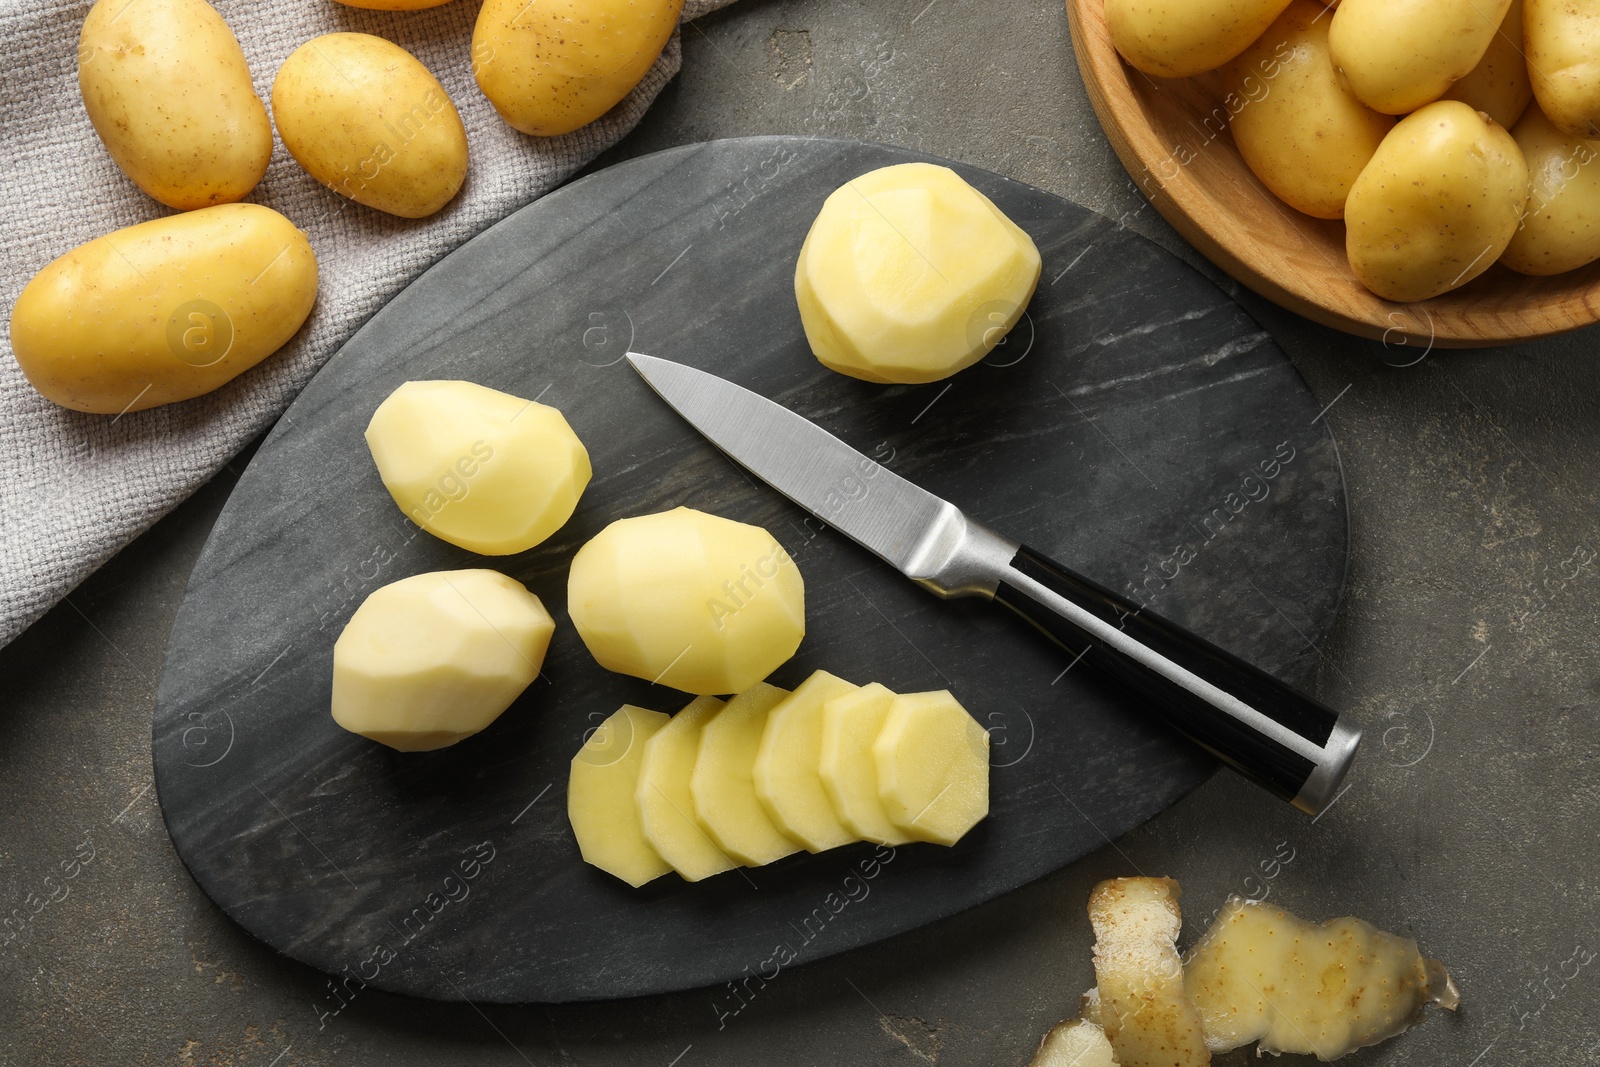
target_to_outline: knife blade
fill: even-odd
[[[799,414],[716,375],[664,359],[630,352],[627,358],[655,392],[715,446],[789,499],[940,597],[978,596],[1003,603],[1067,650],[1121,682],[1172,727],[1245,776],[1309,814],[1318,815],[1334,800],[1359,746],[1361,732],[1328,707],[1234,655],[1039,553],[982,526],[953,505],[882,466]]]

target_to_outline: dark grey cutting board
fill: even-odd
[[[199,884],[234,920],[277,950],[353,982],[442,1000],[545,1001],[621,997],[704,985],[830,955],[952,914],[1054,870],[1146,820],[1212,774],[1214,764],[1165,732],[1005,611],[979,602],[939,602],[743,474],[664,406],[621,358],[628,346],[720,373],[798,410],[990,525],[1124,591],[1280,675],[1303,682],[1336,611],[1347,555],[1347,522],[1338,458],[1311,394],[1275,344],[1224,294],[1164,251],[1102,217],[1041,191],[971,167],[956,167],[1036,239],[1045,272],[1027,318],[988,361],[943,384],[882,388],[826,372],[805,346],[792,291],[793,264],[809,222],[832,189],[872,167],[927,157],[882,146],[823,139],[752,138],[675,149],[598,172],[523,209],[444,259],[366,324],[303,392],[248,466],[195,568],[171,638],[152,729],[159,798],[175,847]],[[905,691],[950,687],[993,733],[992,816],[956,847],[848,848],[688,885],[669,875],[638,891],[582,863],[565,819],[565,771],[586,730],[624,702],[675,711],[688,697],[598,669],[565,619],[565,576],[572,552],[611,520],[682,504],[767,526],[795,557],[806,580],[809,631],[799,654],[773,680],[791,686],[815,668]],[[401,755],[339,730],[328,715],[332,643],[361,599],[379,585],[424,571],[484,562],[411,527],[383,490],[361,437],[373,408],[405,379],[460,377],[559,406],[589,448],[596,475],[570,524],[533,552],[491,561],[539,594],[560,624],[542,678],[485,733],[439,753]]]

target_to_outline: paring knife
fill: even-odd
[[[1058,644],[1119,680],[1171,726],[1245,776],[1314,816],[1334,799],[1359,745],[1360,730],[1341,721],[1338,713],[1235,656],[1067,568],[974,522],[950,503],[903,479],[801,416],[749,390],[698,369],[639,353],[627,354],[634,367],[667,403],[730,457],[816,517],[890,563],[909,578],[943,598],[977,596],[999,601],[1035,625]]]

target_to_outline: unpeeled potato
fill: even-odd
[[[286,148],[314,179],[361,204],[403,217],[421,218],[438,212],[455,196],[468,174],[468,143],[460,115],[442,86],[420,61],[397,45],[366,33],[330,33],[305,42],[286,59],[275,78],[272,93],[273,115]]]
[[[670,39],[682,10],[682,0],[484,0],[476,21],[471,48],[473,70],[480,89],[510,126],[524,133],[548,137],[571,132],[603,116],[641,81]]]
[[[1527,161],[1531,179],[1531,196],[1520,228],[1500,259],[1504,265],[1523,274],[1543,276],[1574,270],[1600,258],[1600,140],[1580,139],[1562,131],[1536,106],[1531,106],[1512,132]]]
[[[1352,269],[1360,281],[1379,296],[1396,301],[1421,301],[1466,284],[1494,263],[1514,237],[1529,194],[1528,168],[1511,134],[1459,101],[1437,101],[1407,117],[1388,135],[1351,190],[1346,203],[1347,251]]]
[[[1348,192],[1396,121],[1364,105],[1337,76],[1329,50],[1329,21],[1326,10],[1314,0],[1295,0],[1257,42],[1226,67],[1225,75],[1233,98],[1229,105],[1232,135],[1244,161],[1272,192],[1293,208],[1321,219],[1342,218]]]
[[[1329,39],[1333,60],[1357,96],[1371,108],[1390,114],[1404,115],[1440,98],[1454,82],[1471,72],[1482,60],[1505,17],[1511,0],[1343,0],[1333,16]]]
[[[78,82],[91,122],[115,162],[141,189],[165,205],[187,210],[234,202],[248,194],[264,175],[272,152],[272,129],[261,100],[256,96],[247,62],[235,36],[219,13],[204,0],[98,0],[86,16],[79,39]]]
[[[1169,78],[1186,77],[1216,69],[1236,57],[1265,31],[1288,5],[1289,0],[1105,0],[1105,19],[1112,42],[1122,56],[1134,67],[1152,76]]]
[[[1487,114],[1505,129],[1511,129],[1523,114],[1533,94],[1527,60],[1524,54],[1524,0],[1513,0],[1499,29],[1481,60],[1474,69],[1453,84],[1443,98],[1461,101]]]
[[[1525,21],[1525,44],[1534,93],[1547,117],[1561,130],[1576,137],[1600,138],[1600,5],[1590,0],[1526,0]]]

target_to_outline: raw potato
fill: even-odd
[[[307,238],[283,215],[258,205],[233,203],[136,224],[88,242],[44,267],[28,282],[13,307],[10,323],[11,348],[26,378],[43,395],[63,407],[118,416],[211,392],[272,354],[293,336],[310,312],[317,291],[317,262]]]
[[[695,882],[733,868],[736,864],[696,822],[690,784],[701,742],[703,726],[724,707],[723,701],[713,697],[699,697],[677,714],[647,741],[635,796],[645,837],[659,856],[687,881]]]
[[[677,26],[683,0],[485,0],[478,14],[471,43],[472,68],[479,87],[509,126],[526,134],[550,136],[571,132],[601,117],[628,94],[651,68]]]
[[[1034,242],[984,196],[949,169],[923,162],[881,168],[852,180],[828,197],[802,245],[795,276],[795,290],[805,334],[816,357],[833,370],[869,381],[888,383],[925,383],[945,378],[983,359],[1018,321],[1034,292],[1042,264]]]
[[[890,820],[879,797],[877,772],[872,746],[881,733],[896,694],[878,683],[872,683],[826,702],[823,707],[819,774],[841,824],[858,838],[893,847],[914,840]]]
[[[804,588],[800,572],[787,553],[764,529],[681,507],[668,512],[620,520],[606,527],[576,553],[569,575],[569,614],[587,648],[604,668],[700,695],[739,693],[757,684],[794,654],[804,634]]]
[[[285,60],[275,79],[272,92],[273,116],[285,146],[297,161],[316,181],[362,204],[400,217],[419,218],[435,214],[455,196],[467,176],[469,144],[457,109],[437,79],[410,53],[383,38],[357,33],[331,33],[306,41]]]
[[[1174,943],[1181,926],[1178,883],[1168,878],[1122,878],[1101,882],[1091,893],[1087,911],[1095,934],[1094,960],[1102,1023],[1121,1067],[1197,1067],[1211,1062],[1198,1013],[1185,992],[1182,965]]]
[[[1364,105],[1339,78],[1328,50],[1328,12],[1315,0],[1294,0],[1273,25],[1226,69],[1232,135],[1243,159],[1260,180],[1290,207],[1322,219],[1342,219],[1349,190],[1396,121]]]
[[[703,830],[732,858],[749,867],[769,863],[800,850],[801,844],[778,829],[760,802],[754,786],[753,769],[771,709],[788,697],[788,691],[762,682],[732,699],[704,725],[690,786],[696,819]]]
[[[571,762],[568,793],[568,816],[584,860],[636,888],[672,870],[645,838],[636,801],[637,784],[647,742],[670,721],[667,715],[625,704],[594,731]]]
[[[1329,42],[1333,60],[1357,96],[1372,108],[1392,115],[1408,114],[1438,99],[1458,80],[1477,67],[1497,33],[1512,0],[1343,0],[1332,19]]]
[[[1558,129],[1537,106],[1530,108],[1512,132],[1527,161],[1531,179],[1531,195],[1521,226],[1499,261],[1511,269],[1530,275],[1550,275],[1576,269],[1600,258],[1600,140],[1578,139]]]
[[[1211,1052],[1224,1052],[1259,1040],[1258,1053],[1313,1053],[1326,1062],[1405,1031],[1430,1002],[1454,1010],[1460,997],[1444,966],[1423,957],[1414,941],[1385,933],[1358,919],[1341,917],[1316,926],[1275,907],[1233,896],[1228,900],[1199,944],[1187,954],[1184,985],[1197,1008]]]
[[[820,669],[807,678],[789,697],[770,712],[767,725],[753,769],[755,789],[761,803],[776,826],[814,853],[854,842],[858,838],[839,820],[820,775],[823,708],[826,702],[854,691],[856,686]]]
[[[914,839],[952,846],[989,813],[989,735],[948,691],[896,695],[872,751],[883,809],[893,823]]]
[[[1421,301],[1463,285],[1490,267],[1513,239],[1529,194],[1528,170],[1520,149],[1509,133],[1458,101],[1438,101],[1403,119],[1388,136],[1354,185],[1346,204],[1347,250],[1351,266],[1358,279],[1380,297],[1397,301]]]
[[[1589,0],[1526,0],[1525,21],[1525,45],[1534,94],[1547,117],[1560,129],[1572,136],[1593,139],[1600,138],[1600,6]]]
[[[1452,85],[1443,98],[1462,101],[1477,110],[1486,113],[1499,125],[1510,130],[1525,112],[1533,93],[1524,47],[1524,0],[1512,0],[1501,26],[1483,57],[1474,69]]]
[[[78,50],[79,86],[89,118],[115,163],[144,191],[165,205],[184,210],[235,202],[250,192],[264,175],[272,152],[272,129],[263,102],[256,96],[246,59],[228,24],[206,0],[97,0],[84,20]]]
[[[1105,0],[1105,19],[1113,44],[1128,63],[1147,74],[1167,78],[1188,77],[1221,67],[1255,42],[1288,5],[1289,0]]]
[[[450,746],[492,724],[539,674],[555,625],[539,599],[514,580],[493,570],[472,569],[419,574],[378,588],[359,606],[333,647],[332,717],[340,727],[401,751],[425,751]]]
[[[1046,1034],[1029,1067],[1119,1067],[1111,1045],[1100,1026],[1092,1022],[1079,1019],[1060,1023]]]
[[[523,552],[543,542],[569,520],[592,474],[585,448],[558,409],[465,381],[412,381],[402,384],[377,408],[364,434],[382,480],[400,508],[422,529],[460,547],[489,556]]]

